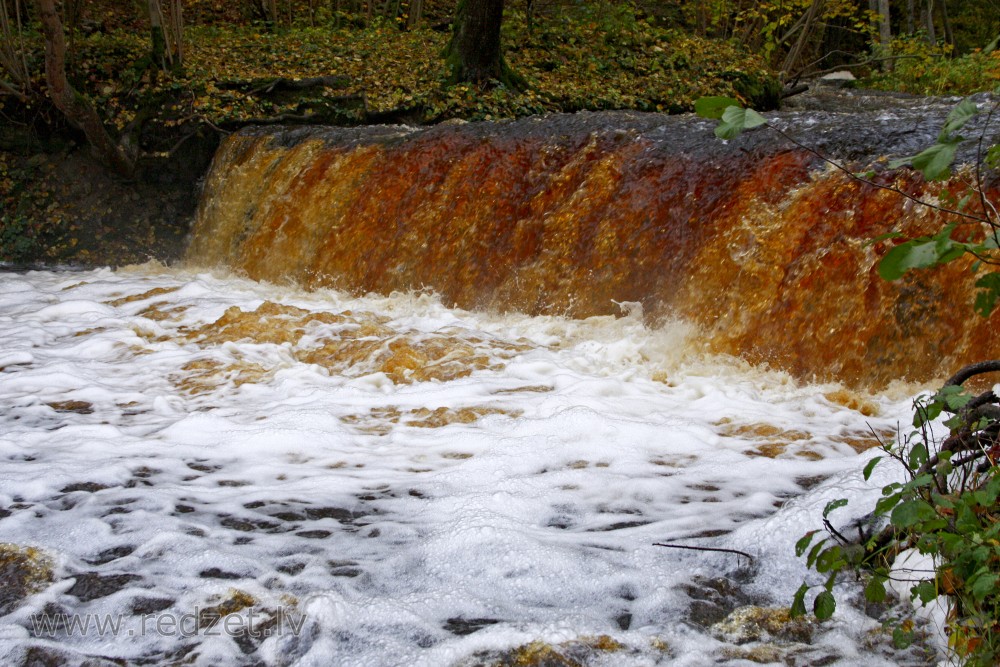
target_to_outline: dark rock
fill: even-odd
[[[472,634],[486,627],[499,623],[500,621],[496,619],[484,618],[477,618],[467,619],[459,617],[447,619],[443,627],[447,631],[455,635],[464,636]]]
[[[140,575],[126,574],[106,575],[91,572],[75,575],[76,581],[67,593],[77,598],[82,602],[87,602],[114,594],[127,586],[134,581],[143,579]]]
[[[136,547],[132,545],[121,545],[103,551],[94,558],[85,561],[92,565],[103,565],[117,559],[131,555],[135,551]]]

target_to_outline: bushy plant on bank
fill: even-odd
[[[915,398],[912,430],[881,446],[883,455],[873,458],[863,470],[866,482],[880,462],[895,462],[905,474],[904,480],[886,485],[868,520],[850,529],[834,527],[829,516],[849,500],[835,499],[823,509],[823,528],[807,532],[796,544],[797,555],[806,557],[807,567],[819,575],[820,583],[803,583],[793,598],[792,615],[805,615],[812,590],[811,608],[817,619],[829,619],[836,610],[835,584],[849,574],[864,581],[864,597],[873,604],[886,601],[888,584],[900,574],[893,568],[902,555],[914,551],[931,559],[933,567],[925,571],[906,570],[912,599],[926,605],[942,597],[946,602],[949,649],[962,664],[978,667],[1000,664],[1000,450],[1000,399],[992,389],[973,391],[964,386],[974,377],[1000,371],[1000,359],[965,366],[948,379],[939,391]],[[953,220],[933,235],[902,240],[881,259],[877,271],[886,280],[898,280],[908,271],[942,265],[971,255],[973,270],[979,272],[974,312],[989,317],[1000,302],[1000,213],[985,191],[983,169],[1000,167],[1000,145],[986,135],[1000,114],[1000,99],[981,107],[968,98],[953,107],[935,143],[919,154],[890,164],[894,168],[908,163],[928,180],[947,179],[959,145],[967,141],[978,142],[980,161],[965,192],[943,192],[943,202],[914,202],[945,210]],[[729,140],[745,130],[765,126],[790,139],[755,111],[734,106],[733,100],[706,97],[695,106],[702,116],[721,119],[715,134]],[[894,642],[901,648],[913,641],[913,622],[891,622]],[[972,138],[960,134],[970,121],[985,113],[984,128]],[[974,231],[955,238],[960,226]],[[853,174],[855,178],[868,181],[870,174]]]

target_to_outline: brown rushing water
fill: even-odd
[[[726,145],[712,138],[708,123],[648,114],[583,114],[501,123],[482,123],[414,130],[401,128],[252,130],[232,136],[222,145],[207,182],[187,259],[194,264],[231,266],[255,279],[341,288],[355,293],[432,288],[447,303],[462,307],[581,317],[619,312],[616,302],[640,302],[651,317],[678,316],[700,325],[706,349],[770,363],[804,378],[838,379],[854,385],[880,386],[896,378],[923,380],[947,373],[962,363],[997,355],[996,315],[988,321],[971,314],[973,276],[964,263],[886,283],[878,277],[874,266],[893,241],[868,241],[894,229],[909,237],[940,228],[942,217],[893,193],[858,182],[819,163],[813,155],[766,133]],[[856,129],[856,143],[869,154],[911,150],[928,132],[926,118],[911,132],[899,132],[900,121]],[[941,188],[903,170],[879,174],[877,181],[920,197],[937,197]],[[852,158],[863,155],[820,126],[809,131],[819,149]]]

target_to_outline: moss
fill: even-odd
[[[585,636],[558,644],[552,644],[537,640],[498,654],[480,655],[470,664],[479,667],[581,667],[590,663],[595,653],[613,653],[625,650],[625,646],[608,635]]]
[[[42,590],[53,581],[53,564],[51,558],[40,550],[33,547],[25,547],[14,544],[0,544],[0,616],[9,613],[25,598]]]
[[[792,618],[788,607],[775,608],[750,605],[738,608],[731,613],[722,621],[712,626],[712,632],[728,641],[740,644],[769,638],[777,641],[810,643],[815,627],[814,623],[806,618]]]
[[[219,604],[202,609],[198,613],[198,625],[200,629],[214,626],[221,619],[228,615],[238,613],[257,604],[256,599],[248,593],[237,589],[230,589],[227,595]]]

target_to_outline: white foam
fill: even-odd
[[[165,600],[158,617],[196,613],[241,590],[254,597],[261,612],[282,609],[305,623],[303,630],[260,641],[255,656],[270,664],[450,665],[483,651],[508,649],[536,640],[558,643],[606,634],[628,647],[625,652],[592,655],[593,664],[646,665],[665,659],[653,639],[670,644],[671,665],[700,664],[723,644],[687,622],[684,586],[695,577],[731,576],[741,565],[734,556],[660,549],[655,541],[729,547],[756,555],[760,564],[752,588],[765,603],[786,605],[806,572],[791,547],[836,494],[868,498],[859,473],[866,459],[842,443],[843,436],[890,428],[908,416],[909,401],[873,395],[881,416],[869,418],[823,397],[834,387],[800,385],[784,374],[697,352],[696,331],[680,323],[647,330],[638,314],[581,321],[452,311],[428,294],[354,297],[331,291],[307,293],[226,276],[149,267],[112,272],[0,274],[0,400],[5,405],[0,436],[0,508],[14,508],[0,523],[0,542],[39,546],[59,561],[58,581],[0,621],[0,635],[18,651],[42,641],[19,630],[49,601],[72,613],[126,614],[126,628],[139,629],[139,618],[126,612],[142,597]],[[395,384],[385,372],[360,367],[343,374],[297,361],[291,346],[244,341],[208,346],[178,335],[179,329],[211,323],[233,304],[249,311],[267,300],[317,311],[378,313],[395,330],[416,338],[446,331],[490,351],[499,367],[452,380]],[[159,656],[190,643],[195,665],[243,664],[244,654],[231,636],[165,637],[148,630],[123,644],[95,635],[60,637],[59,644],[85,654],[127,658]],[[238,386],[230,379],[203,393],[188,394],[176,383],[187,363],[206,360],[251,360],[270,369],[259,381]],[[70,578],[84,573],[138,575],[115,593],[85,602],[67,592]],[[475,421],[428,429],[407,424],[418,409],[500,409]],[[777,459],[755,453],[766,440],[726,429],[726,425],[761,425],[799,432]],[[853,611],[830,630],[837,645],[858,647],[874,622]],[[858,648],[844,648],[842,664],[888,665],[891,660]],[[162,321],[141,314],[152,304],[185,309]],[[452,632],[454,619],[482,620],[482,628],[467,635]],[[157,288],[177,289],[134,301],[111,302]],[[337,329],[325,323],[308,332],[315,340]],[[67,401],[86,401],[88,410],[58,405]],[[501,344],[521,345],[519,352],[500,354]],[[806,494],[805,479],[827,479]]]

